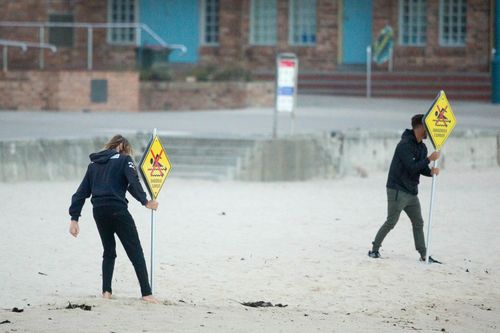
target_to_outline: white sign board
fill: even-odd
[[[276,89],[276,110],[279,112],[293,112],[295,107],[297,84],[298,60],[295,55],[289,54],[278,55],[277,62]]]

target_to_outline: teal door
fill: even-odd
[[[343,0],[343,16],[342,14],[343,22],[342,59],[344,64],[366,64],[366,47],[372,43],[372,0]]]
[[[174,51],[169,58],[171,62],[181,62],[194,63],[198,61],[199,33],[199,0],[139,0],[140,22],[146,24],[160,36],[164,40],[170,44],[182,44],[186,46],[188,50],[185,55],[181,55],[178,51]],[[143,44],[157,44],[152,38],[143,32]]]

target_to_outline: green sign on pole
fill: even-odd
[[[393,48],[393,43],[394,45],[393,39],[394,35],[393,30],[389,25],[386,25],[380,32],[373,46],[373,53],[372,60],[377,64],[382,64],[390,60],[392,54]]]

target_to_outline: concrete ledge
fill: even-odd
[[[231,170],[216,179],[231,179],[247,181],[299,181],[311,179],[325,179],[345,175],[355,175],[366,176],[373,172],[387,172],[394,150],[400,138],[400,132],[347,131],[314,135],[301,135],[276,139],[217,139],[162,137],[167,149],[171,147],[181,162],[179,176],[195,178],[203,171]],[[89,162],[88,155],[102,148],[107,139],[99,137],[91,139],[8,141],[0,142],[0,182],[35,180],[74,180],[81,179]],[[499,167],[500,163],[500,133],[492,131],[456,131],[449,140],[443,151],[441,167],[453,170]],[[136,150],[136,160],[138,160],[148,141],[149,134],[139,134],[127,136]],[[211,146],[220,148],[215,157]]]
[[[371,172],[384,171],[388,170],[395,148],[401,137],[401,131],[349,131],[340,133],[333,133],[332,140],[334,149],[329,151],[334,155],[341,154],[340,173],[365,175]],[[442,151],[442,156],[439,167],[454,170],[468,168],[486,168],[499,166],[500,133],[494,131],[478,130],[468,130],[464,131],[456,130],[448,140]],[[433,150],[432,144],[427,139],[426,144],[429,151]]]
[[[240,172],[238,179],[249,181],[287,181],[306,180],[316,178],[330,178],[335,176],[338,172],[338,164],[324,147],[324,136],[299,136],[295,137],[282,138],[275,140],[262,140],[258,141],[250,157]]]

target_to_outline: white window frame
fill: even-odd
[[[278,13],[277,4],[278,6],[277,0],[251,0],[250,3],[250,45],[267,45],[269,46],[276,45],[277,41],[277,25]],[[268,2],[274,2],[275,11],[274,20],[271,16],[265,15],[264,17],[273,21],[269,25],[265,25],[265,27],[273,26],[274,32],[274,38],[272,38],[270,34],[266,34],[266,37],[271,37],[266,40],[257,40],[257,31],[256,29],[258,20],[256,10],[257,2],[263,3]],[[262,22],[262,16],[259,21]]]
[[[413,27],[411,23],[412,11],[412,6],[411,2],[415,0],[399,0],[399,15],[398,19],[399,23],[399,45],[407,47],[422,47],[426,45],[427,41],[427,0],[416,0],[418,2],[419,12],[424,9],[424,15],[417,18],[417,24],[416,22],[417,30],[417,42],[412,42],[411,40],[413,35],[411,31]],[[404,15],[404,3],[407,1],[409,2],[409,6],[408,37],[408,42],[404,41],[403,17]],[[425,37],[425,41],[421,41],[418,34],[422,33],[422,26],[426,26],[423,35]],[[424,21],[421,21],[422,16],[423,18]],[[424,8],[422,9],[422,5]]]
[[[460,17],[463,15],[457,15],[457,42],[453,42],[449,40],[445,42],[444,35],[444,4],[445,0],[439,0],[439,45],[443,47],[466,47],[467,31],[467,0],[457,0],[458,4],[458,13],[456,14],[461,14],[461,8],[465,5],[465,10],[464,14],[465,18],[464,21],[460,21]],[[447,13],[449,17],[449,30],[453,27],[452,23],[450,22],[451,18],[451,6],[449,6],[449,12]],[[465,31],[463,34],[463,41],[459,40],[458,38],[461,34],[462,27],[465,27]],[[448,31],[450,37],[452,36],[452,32]],[[454,2],[453,0],[449,2]]]
[[[300,0],[289,0],[289,14],[288,18],[289,22],[289,27],[288,25],[289,30],[288,35],[289,33],[288,39],[289,45],[298,46],[315,46],[317,43],[318,21],[317,2],[316,0],[304,0],[309,2],[314,3],[314,24],[315,28],[314,34],[315,38],[314,42],[309,42],[295,41],[294,38],[295,33],[294,32],[295,23],[294,20],[295,15],[294,11],[296,6],[295,5],[296,1],[302,1]]]
[[[218,35],[217,42],[207,42],[206,39],[206,1],[208,0],[200,0],[200,28],[199,26],[200,34],[200,45],[205,46],[219,46],[220,34],[220,0],[219,1],[219,20]]]
[[[137,23],[139,16],[139,7],[138,0],[131,0],[134,4],[134,22],[113,22],[112,17],[112,4],[113,0],[107,0],[107,23]],[[112,36],[113,28],[107,28],[107,43],[115,45],[136,45],[138,36],[136,28],[129,28],[133,29],[134,36],[133,40],[129,41],[122,41],[113,40]],[[114,28],[117,29],[129,29],[127,28]]]

